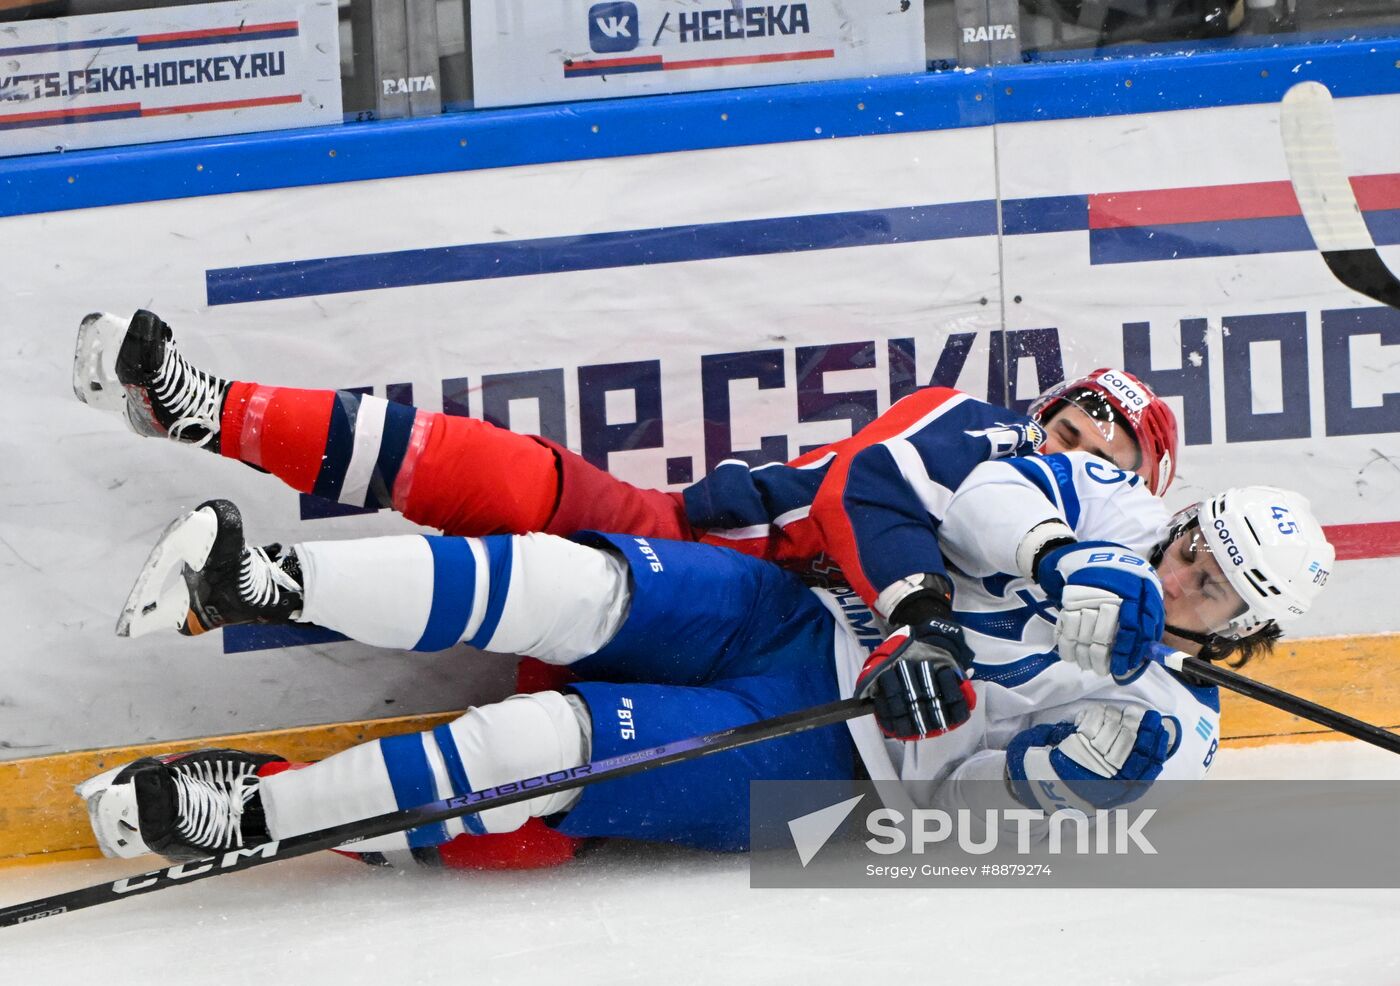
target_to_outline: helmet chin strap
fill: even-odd
[[[1216,635],[1203,633],[1167,624],[1165,628],[1166,632],[1173,635],[1204,647],[1212,645],[1217,639]]]

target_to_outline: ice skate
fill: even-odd
[[[76,793],[86,802],[92,827],[102,853],[108,857],[129,858],[153,852],[177,861],[202,858],[215,853],[260,844],[270,840],[258,791],[259,770],[270,764],[286,762],[280,757],[221,748],[144,758],[108,771],[76,786]]]
[[[228,500],[211,500],[171,523],[153,549],[124,606],[116,628],[118,636],[140,636],[159,630],[174,629],[185,635],[195,635],[220,627],[245,623],[288,623],[299,615],[302,605],[301,570],[295,553],[276,544],[260,547],[246,546],[239,509]]]
[[[131,429],[142,436],[161,437],[218,451],[220,420],[229,382],[192,366],[177,349],[171,329],[155,315],[141,309],[128,321],[107,313],[93,313],[83,319],[76,342],[73,375],[74,391],[78,399],[95,407],[124,414]]]

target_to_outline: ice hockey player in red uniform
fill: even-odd
[[[936,536],[941,509],[972,468],[981,461],[1032,452],[1088,451],[1142,477],[1148,489],[1161,496],[1176,473],[1178,427],[1169,406],[1126,371],[1101,369],[1051,390],[1032,407],[1032,419],[947,388],[925,388],[903,399],[852,437],[816,449],[790,462],[755,466],[731,459],[679,494],[639,488],[612,476],[550,440],[511,432],[477,419],[437,413],[346,391],[308,390],[226,380],[192,366],[177,349],[170,328],[150,312],[140,311],[128,321],[109,315],[91,315],[80,330],[74,384],[80,400],[124,412],[133,431],[202,447],[270,472],[301,492],[357,507],[393,508],[414,522],[456,535],[603,530],[718,544],[768,559],[811,579],[849,585],[883,617],[891,618],[898,604],[931,594],[928,582],[947,583]],[[114,367],[102,367],[103,354],[115,354]]]
[[[297,490],[349,505],[393,508],[415,522],[455,535],[613,530],[653,537],[706,541],[776,562],[814,581],[849,584],[884,620],[913,627],[916,643],[906,658],[946,656],[952,643],[939,629],[950,619],[952,589],[936,538],[944,507],[970,470],[982,461],[1029,453],[1086,450],[1140,476],[1152,493],[1163,493],[1175,473],[1177,446],[1176,422],[1168,406],[1127,372],[1102,369],[1051,391],[1032,408],[1034,420],[943,387],[918,390],[848,439],[815,450],[790,463],[757,466],[730,460],[679,494],[638,488],[613,477],[547,439],[513,433],[478,420],[427,411],[345,391],[304,390],[222,379],[191,365],[178,351],[169,327],[144,310],[127,320],[108,315],[89,316],[79,333],[74,385],[81,400],[123,412],[135,432],[197,445],[272,473]],[[103,367],[103,354],[115,354],[114,366]],[[910,702],[927,701],[928,695],[909,694]]]

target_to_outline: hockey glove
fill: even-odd
[[[1061,808],[1076,808],[1086,813],[1116,807],[1140,798],[1161,772],[1166,761],[1179,743],[1180,733],[1176,719],[1137,707],[1099,704],[1079,712],[1074,721],[1035,726],[1015,735],[1007,749],[1007,781],[1014,797],[1027,807],[1051,812]]]
[[[963,629],[953,621],[933,617],[912,628],[904,625],[890,634],[872,654],[854,683],[856,696],[873,698],[876,722],[887,737],[903,740],[916,740],[946,733],[967,721],[976,705],[976,693],[962,670],[971,664],[973,656],[963,639]]]
[[[1160,582],[1148,561],[1120,545],[1109,542],[1093,541],[1066,544],[1046,552],[1036,565],[1036,580],[1060,610],[1056,631],[1056,646],[1061,659],[1098,674],[1123,678],[1136,672],[1149,658],[1149,646],[1161,639],[1165,618]]]

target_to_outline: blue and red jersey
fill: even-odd
[[[754,466],[728,459],[681,494],[686,516],[699,539],[767,559],[820,583],[847,583],[872,607],[881,591],[908,576],[946,572],[936,534],[953,493],[976,465],[988,460],[1032,453],[1043,439],[1043,431],[1027,417],[948,388],[929,388],[914,392],[850,438],[818,448],[790,462]]]

